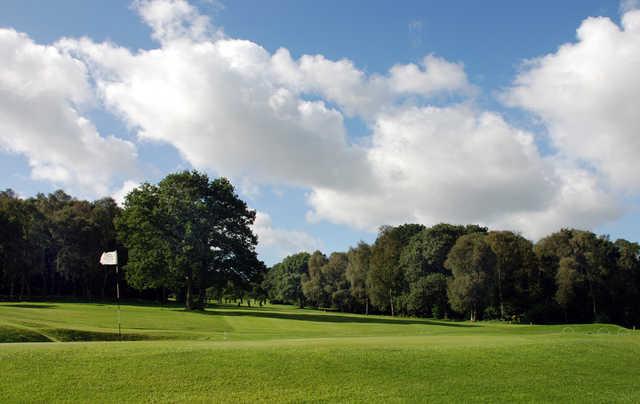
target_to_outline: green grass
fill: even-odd
[[[279,306],[252,308],[230,306],[216,307],[203,313],[188,313],[177,307],[165,308],[140,305],[122,306],[122,325],[127,341],[112,341],[117,338],[115,306],[81,303],[0,303],[0,342],[51,341],[0,344],[0,402],[360,402],[544,402],[640,402],[640,334],[612,325],[537,326],[437,321],[330,313]]]

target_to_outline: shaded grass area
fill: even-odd
[[[0,325],[0,343],[32,342],[46,342],[51,341],[49,338],[38,332],[22,328],[15,327],[6,325]]]

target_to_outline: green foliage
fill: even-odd
[[[529,299],[530,293],[530,285],[534,283],[538,266],[533,249],[533,243],[521,236],[509,231],[492,231],[487,234],[486,241],[496,257],[494,287],[492,294],[492,304],[498,311],[497,318],[506,319],[523,312],[530,303]]]
[[[409,292],[405,297],[407,310],[410,315],[421,317],[429,317],[442,318],[447,312],[448,303],[447,292],[447,279],[445,275],[440,273],[431,273],[423,277],[420,277],[416,282],[411,284]]]
[[[304,252],[286,257],[282,262],[273,266],[269,271],[267,276],[269,288],[269,295],[271,300],[276,302],[292,304],[298,304],[301,308],[305,306],[306,300],[302,288],[302,280],[305,274],[308,274],[308,270],[310,255]]]
[[[445,263],[445,267],[450,270],[453,276],[449,283],[448,290],[448,295],[452,308],[458,312],[470,314],[470,318],[473,322],[478,319],[478,314],[482,312],[489,302],[489,292],[492,286],[496,262],[496,257],[486,241],[486,236],[481,233],[473,233],[459,238],[451,250]]]
[[[417,233],[423,229],[423,226],[413,225],[404,225],[396,227],[382,227],[372,249],[370,261],[370,267],[368,275],[368,280],[371,302],[384,311],[389,311],[393,317],[395,313],[394,304],[400,294],[403,281],[402,270],[399,261],[403,246]]]
[[[324,289],[324,284],[325,282],[322,269],[327,263],[328,261],[327,257],[320,251],[316,251],[309,257],[308,268],[308,273],[304,273],[302,276],[301,281],[302,290],[307,302],[315,307],[329,307],[330,298]]]
[[[350,285],[350,292],[357,305],[364,309],[365,314],[368,314],[369,308],[369,296],[368,273],[370,268],[371,248],[369,245],[361,241],[355,248],[350,248],[347,258],[348,263],[345,275]]]
[[[324,293],[328,296],[330,302],[330,306],[341,311],[349,309],[352,305],[352,301],[351,294],[349,290],[349,283],[346,277],[346,272],[348,265],[348,257],[346,253],[335,252],[330,255],[328,262],[322,268]]]
[[[130,253],[127,268],[128,279],[132,286],[140,289],[161,287],[170,288],[185,288],[185,304],[188,309],[204,307],[207,287],[216,284],[223,284],[229,281],[249,289],[251,283],[261,270],[263,265],[256,258],[255,248],[257,240],[250,227],[255,219],[255,212],[248,209],[247,205],[238,198],[231,183],[223,178],[210,181],[206,174],[187,171],[166,176],[157,186],[145,184],[127,195],[123,212],[116,222],[118,234]]]
[[[355,312],[434,317],[463,315],[522,322],[608,321],[631,326],[640,326],[640,244],[624,240],[610,241],[608,237],[574,229],[563,229],[542,239],[535,244],[510,231],[492,231],[477,225],[458,226],[443,223],[427,228],[417,223],[383,227],[372,246],[362,243],[345,253],[295,254],[266,272],[255,251],[257,240],[251,229],[255,215],[237,195],[227,179],[211,180],[199,172],[184,172],[170,175],[156,185],[145,183],[128,194],[124,212],[109,198],[93,201],[77,200],[61,190],[23,200],[10,190],[0,192],[0,297],[19,300],[31,296],[67,296],[108,299],[116,287],[114,270],[97,265],[100,252],[117,249],[124,265],[125,283],[121,283],[122,295],[166,302],[169,294],[190,308],[202,308],[209,299],[265,304],[267,300]],[[483,240],[492,254],[477,245],[456,265],[456,245],[466,236]],[[476,254],[495,257],[495,265],[478,266]]]

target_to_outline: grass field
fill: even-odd
[[[0,378],[0,402],[390,402],[542,402],[640,402],[640,333],[609,325],[537,326],[437,321],[343,314],[276,306],[257,308],[219,306],[197,314],[177,308],[125,304],[122,308],[123,341],[117,341],[115,305],[55,302],[51,303],[0,303],[0,343]]]

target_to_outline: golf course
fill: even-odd
[[[108,304],[57,302],[0,303],[0,401],[5,402],[425,402],[543,402],[640,402],[640,332],[606,324],[572,325],[513,325],[496,322],[456,322],[328,312],[277,305],[254,307],[230,305],[210,306],[204,311],[188,312],[178,306],[123,304],[121,308],[122,341],[117,334],[117,306]]]

